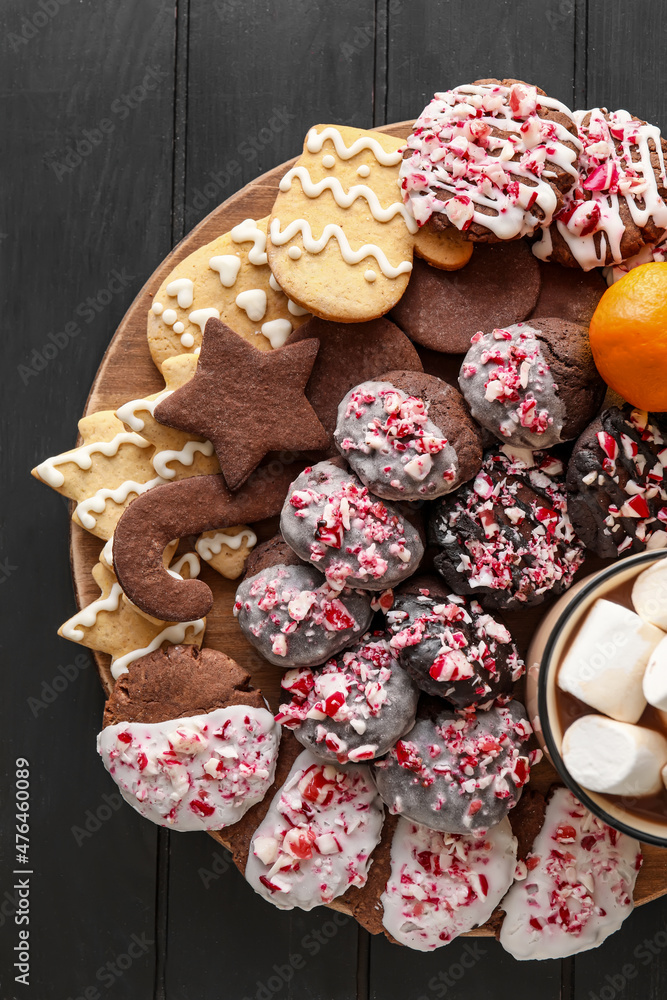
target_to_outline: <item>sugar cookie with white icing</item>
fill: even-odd
[[[155,471],[152,461],[156,450],[148,439],[133,430],[128,431],[112,410],[90,414],[79,421],[78,427],[83,443],[76,448],[45,460],[32,470],[33,476],[75,502],[76,506],[72,517],[73,521],[101,539],[108,540],[112,535],[119,518],[130,501],[154,486],[166,481]]]
[[[121,587],[112,571],[100,562],[94,566],[92,573],[101,593],[99,598],[85,607],[61,626],[57,633],[62,637],[111,656],[111,675],[115,679],[128,670],[132,662],[168,643],[174,644],[187,642],[201,645],[206,625],[205,619],[175,624],[148,618],[125,599]]]
[[[257,543],[257,537],[253,530],[243,524],[229,528],[204,532],[198,538],[195,544],[196,551],[206,562],[213,569],[227,579],[233,580],[238,578],[243,571],[249,554]]]
[[[384,315],[404,293],[412,269],[413,237],[418,227],[402,202],[397,180],[403,140],[387,135],[346,126],[318,125],[309,130],[301,156],[280,182],[280,190],[270,218],[268,250],[269,262],[274,275],[290,298],[322,319],[357,323]]]
[[[258,221],[246,219],[227,233],[189,255],[178,263],[157,290],[148,314],[148,343],[153,360],[161,370],[166,359],[187,352],[198,353],[206,321],[211,317],[220,319],[236,332],[262,351],[282,346],[291,332],[307,319],[307,313],[295,303],[289,301],[272,275],[267,262],[266,246],[267,218]]]
[[[165,389],[158,393],[128,401],[116,410],[116,416],[131,430],[141,434],[155,447],[151,460],[156,474],[166,481],[170,481],[194,476],[216,474],[221,470],[212,444],[202,436],[177,430],[158,422],[154,415],[155,406],[175,390],[191,379],[197,366],[197,355],[185,354],[164,360],[162,370],[165,380]]]

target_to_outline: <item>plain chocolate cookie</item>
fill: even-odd
[[[540,290],[537,302],[529,317],[529,322],[533,316],[544,317],[554,317],[588,326],[599,301],[606,290],[607,284],[600,269],[594,269],[587,272],[579,269],[575,270],[554,262],[539,261],[540,277]]]
[[[149,653],[132,663],[132,669],[119,677],[111,694],[105,705],[103,721],[104,727],[120,723],[157,723],[169,720],[204,714],[233,705],[245,705],[265,709],[266,704],[261,692],[251,686],[250,674],[229,657],[217,650],[189,645],[174,645]]]
[[[464,268],[449,272],[434,268],[418,259],[414,260],[412,274],[405,293],[390,314],[409,338],[428,348],[450,354],[463,353],[468,350],[473,335],[479,331],[508,326],[525,319],[536,306],[540,289],[540,275],[538,263],[524,240],[477,246],[470,261]]]

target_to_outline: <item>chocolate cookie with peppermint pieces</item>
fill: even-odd
[[[446,699],[457,707],[486,706],[500,695],[509,695],[514,682],[523,674],[524,666],[510,633],[504,624],[483,610],[478,602],[448,592],[440,580],[420,576],[405,583],[395,595],[393,606],[385,615],[391,634],[390,646],[398,656],[399,661],[421,690]]]
[[[338,763],[363,762],[382,756],[414,724],[418,698],[418,689],[400,664],[385,632],[373,632],[365,635],[357,644],[330,660],[319,670],[302,669],[287,671],[280,685],[292,701],[281,705],[275,721],[293,730],[297,739],[318,758]]]
[[[514,700],[484,712],[457,712],[445,709],[434,709],[418,719],[413,729],[400,740],[385,758],[373,764],[374,777],[379,793],[390,810],[432,829],[450,833],[467,834],[493,827],[501,821],[519,800],[523,786],[528,782],[531,764],[540,756],[540,751],[529,751],[523,747],[533,733],[524,706]]]
[[[381,591],[403,581],[415,571],[423,555],[424,546],[418,530],[396,506],[373,495],[354,473],[348,470],[341,462],[325,461],[307,469],[291,484],[281,515],[281,531],[286,541],[301,558],[310,562],[324,574],[332,589],[341,590],[345,585],[367,590]]]
[[[392,500],[411,500],[430,499],[450,492],[474,476],[481,466],[482,454],[481,435],[458,390],[435,376],[405,371],[391,371],[374,380],[361,383],[348,392],[340,404],[334,440],[338,449],[365,485],[377,496]]]
[[[420,225],[428,224],[436,229],[454,226],[471,240],[483,242],[510,240],[533,233],[539,225],[548,225],[562,205],[564,196],[578,179],[577,165],[581,146],[571,111],[564,104],[548,97],[538,88],[517,80],[483,80],[437,94],[416,121],[413,133],[408,137],[400,173],[404,200]]]
[[[322,664],[365,632],[373,615],[370,596],[367,592],[346,587],[334,589],[314,567],[299,560],[284,542],[277,544],[271,539],[267,544],[269,551],[255,556],[255,565],[262,566],[258,571],[246,577],[237,589],[233,610],[243,634],[268,662],[284,668]],[[290,550],[286,562],[282,549]]]
[[[554,456],[538,451],[519,457],[497,447],[486,452],[481,470],[474,481],[433,504],[429,522],[429,539],[439,549],[434,559],[435,567],[453,591],[474,595],[485,608],[496,609],[525,607],[541,603],[546,597],[560,594],[571,585],[574,575],[583,562],[583,548],[568,517],[562,462]]]
[[[596,267],[617,264],[637,254],[645,245],[659,242],[667,229],[667,144],[658,127],[651,125],[623,110],[610,112],[602,107],[574,113],[582,148],[579,163],[580,176],[576,187],[567,194],[564,205],[533,247],[534,254],[542,260],[555,261],[569,267],[580,267],[587,271]]]
[[[627,405],[621,409],[615,406],[606,410],[592,422],[576,442],[567,470],[568,511],[576,532],[587,547],[600,556],[614,558],[650,549],[667,547],[667,419],[664,414],[650,414]]]
[[[536,318],[531,321],[475,335],[461,367],[459,386],[475,420],[502,441],[524,448],[547,448],[577,437],[598,412],[604,398],[606,387],[594,364],[586,326],[555,318]]]

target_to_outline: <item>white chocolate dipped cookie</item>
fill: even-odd
[[[308,132],[300,158],[281,180],[269,227],[268,258],[274,276],[290,298],[322,319],[346,322],[359,322],[383,316],[399,300],[405,289],[412,269],[413,242],[418,227],[399,196],[398,177],[403,139],[345,126],[317,125]]]
[[[307,314],[299,305],[289,301],[272,275],[267,263],[266,238],[268,218],[257,220],[247,219],[225,234],[181,260],[156,291],[148,317],[147,331],[149,348],[155,364],[161,370],[166,359],[188,352],[198,353],[205,325],[209,318],[218,318],[260,350],[268,350],[282,346],[291,332],[305,321]]]

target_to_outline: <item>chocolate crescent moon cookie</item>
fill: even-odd
[[[446,699],[459,708],[490,702],[500,694],[510,694],[513,684],[523,673],[524,665],[506,627],[483,610],[477,601],[469,601],[458,595],[448,594],[440,581],[424,577],[407,582],[395,596],[393,606],[386,614],[387,623],[393,635],[389,643],[398,656],[399,661],[421,690]]]
[[[602,107],[588,111],[574,112],[583,148],[579,163],[580,176],[576,187],[566,197],[565,204],[532,249],[541,260],[553,260],[569,267],[580,267],[587,271],[595,267],[618,263],[637,254],[646,244],[659,242],[667,227],[667,145],[657,126],[650,125],[624,111],[609,112]]]
[[[237,590],[234,608],[242,633],[267,661],[281,667],[310,666],[322,663],[345,647],[368,628],[373,614],[368,593],[350,588],[334,589],[313,566],[302,564],[296,565],[273,565],[244,580]]]
[[[420,373],[392,371],[374,381],[363,382],[348,393],[340,404],[334,440],[339,450],[365,485],[376,495],[387,499],[410,500],[433,498],[450,492],[475,475],[481,465],[482,455],[481,436],[457,390],[436,377]]]
[[[539,224],[548,225],[563,202],[563,195],[575,184],[580,143],[571,110],[535,87],[518,80],[485,80],[436,94],[415,123],[414,131],[407,139],[400,175],[404,199],[420,226],[430,221],[438,228],[454,226],[474,241],[489,242],[512,239],[532,234]]]
[[[456,834],[485,830],[499,823],[517,802],[529,777],[531,761],[528,753],[522,750],[522,744],[533,734],[524,706],[514,700],[505,706],[493,708],[485,712],[460,714],[443,708],[431,717],[419,718],[412,730],[401,739],[385,758],[373,764],[373,773],[380,795],[392,813],[398,813],[431,829]]]
[[[539,266],[526,241],[518,240],[505,243],[477,246],[469,263],[462,269],[450,272],[439,270],[416,258],[407,290],[392,311],[392,317],[410,339],[428,348],[445,353],[463,353],[468,350],[472,336],[480,330],[509,325],[525,319],[535,307],[540,289]]]
[[[476,334],[463,362],[459,379],[461,390],[475,420],[501,440],[507,440],[512,445],[529,448],[547,448],[578,436],[598,411],[604,398],[606,387],[594,364],[586,326],[562,320],[546,318]]]
[[[440,550],[434,559],[435,566],[452,590],[476,596],[485,607],[499,609],[540,604],[548,594],[555,596],[569,587],[575,573],[583,561],[583,548],[568,517],[562,463],[552,455],[535,451],[532,467],[496,448],[486,452],[482,468],[473,483],[466,484],[450,497],[442,498],[433,505],[429,525],[429,538]]]
[[[568,512],[577,533],[586,546],[601,557],[616,557],[655,548],[667,548],[667,419],[664,414],[650,414],[627,405],[620,409],[614,406],[604,411],[583,433],[576,443],[567,470]]]
[[[221,652],[179,644],[151,653],[134,662],[130,671],[120,677],[105,707],[104,727],[97,740],[98,752],[125,800],[144,817],[161,826],[177,830],[218,830],[235,823],[254,805],[263,799],[273,781],[281,732],[265,705],[261,692],[251,689],[249,674]]]
[[[281,515],[281,531],[286,541],[301,558],[309,561],[324,573],[331,586],[339,591],[347,584],[363,589],[380,591],[393,586],[412,574],[422,558],[424,547],[418,531],[401,513],[398,508],[375,497],[352,472],[329,460],[307,469],[291,484]]]
[[[378,632],[365,635],[360,642],[316,671],[305,669],[288,671],[280,684],[292,701],[281,705],[275,721],[292,730],[304,747],[321,759],[340,763],[366,761],[382,756],[414,723],[419,691],[400,665],[385,633]]]

